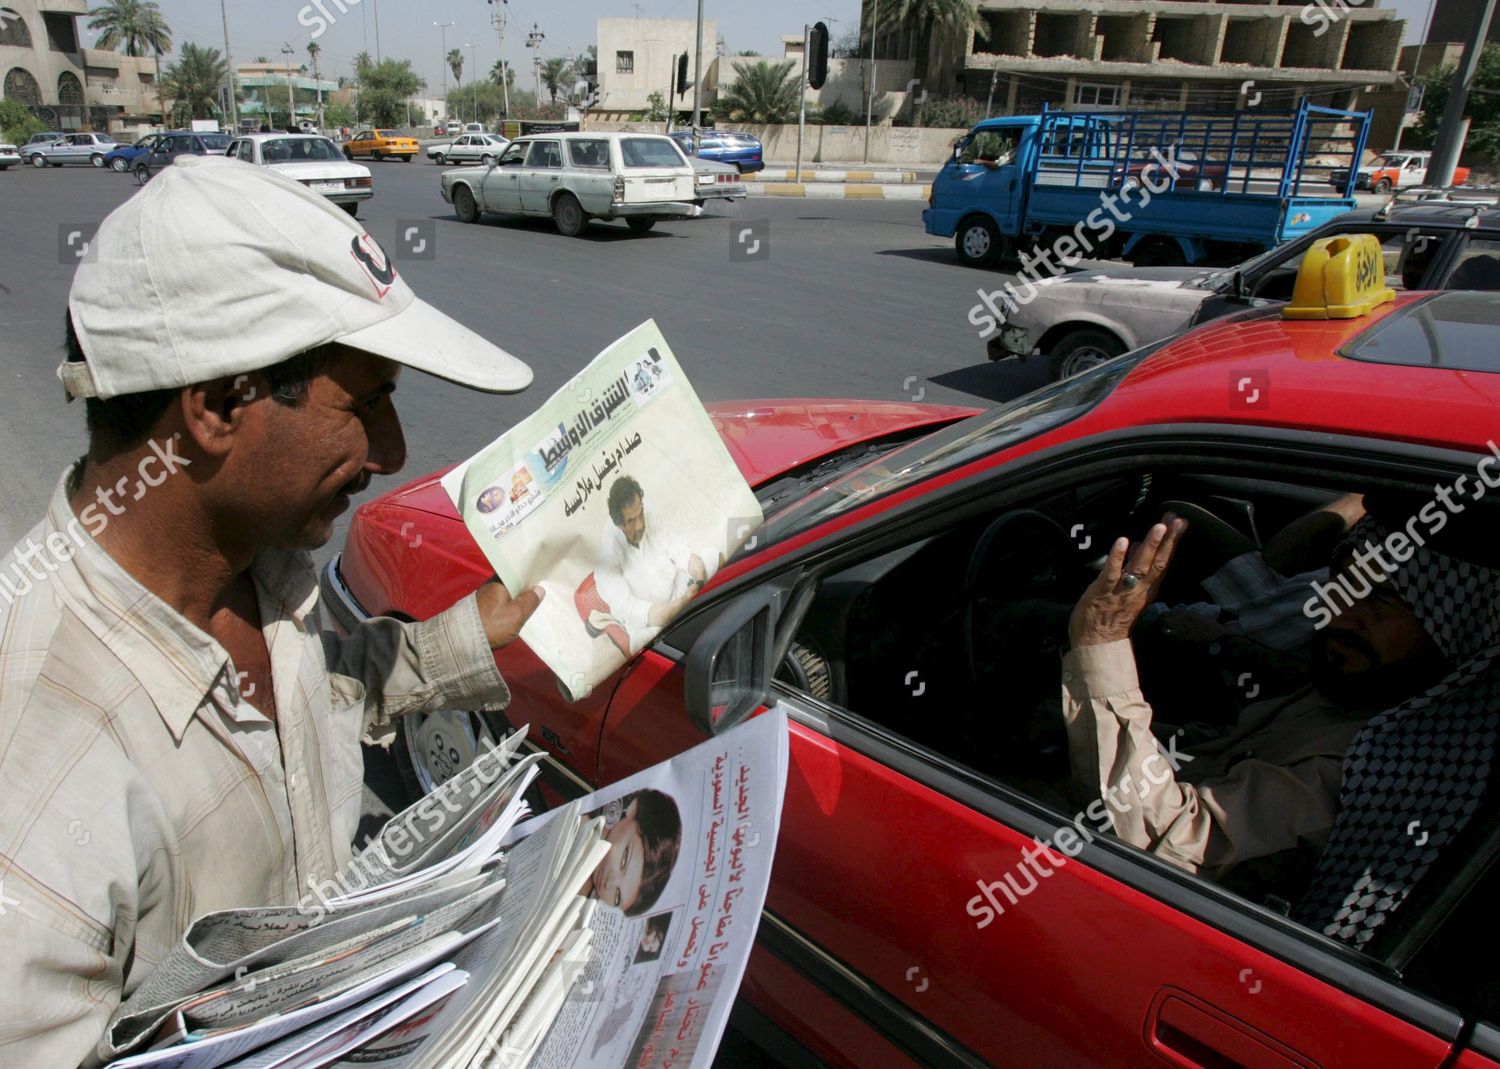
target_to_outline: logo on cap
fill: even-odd
[[[352,253],[358,264],[374,285],[378,298],[383,299],[387,296],[398,276],[394,264],[375,241],[367,233],[354,238],[351,244]]]

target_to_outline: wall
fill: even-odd
[[[876,126],[871,131],[869,163],[873,165],[933,166],[943,163],[951,154],[952,143],[968,131],[963,129],[919,128]],[[807,125],[804,147],[804,163],[854,164],[864,162],[865,128],[861,125],[844,127]],[[721,129],[745,130],[762,140],[767,163],[792,164],[796,159],[797,125],[772,125],[722,124]],[[665,131],[665,123],[590,121],[584,125],[587,130],[660,133]]]

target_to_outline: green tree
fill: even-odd
[[[652,122],[660,122],[665,121],[668,115],[667,105],[661,91],[655,91],[648,96],[645,120]]]
[[[47,131],[47,126],[31,112],[27,106],[18,100],[12,99],[0,99],[0,140],[17,145],[24,144],[32,135]]]
[[[1466,146],[1467,154],[1491,162],[1500,161],[1500,45],[1491,43],[1486,46],[1481,54],[1474,85],[1468,100],[1465,116],[1471,120]],[[1417,84],[1423,86],[1423,109],[1414,130],[1415,138],[1420,144],[1432,146],[1449,98],[1456,69],[1450,66],[1431,72],[1419,78]]]
[[[736,68],[735,80],[721,94],[715,106],[715,114],[729,121],[776,124],[796,121],[800,102],[801,80],[791,61],[776,63],[763,61],[753,64],[744,64]]]
[[[393,126],[406,122],[409,100],[427,86],[426,82],[414,71],[410,60],[388,60],[372,64],[367,54],[362,53],[356,60],[360,81],[359,103],[362,119],[378,126]]]
[[[879,31],[882,35],[895,34],[898,41],[897,56],[920,56],[924,68],[933,35],[939,31],[960,32],[973,28],[978,20],[977,9],[971,0],[888,0],[879,5]],[[871,31],[872,7],[865,4],[862,27],[862,37],[866,42]],[[860,54],[869,54],[866,46]]]
[[[514,92],[516,84],[516,72],[514,66],[503,63],[503,61],[497,60],[491,69],[489,76],[490,83],[496,87],[500,87],[503,68],[507,88]]]
[[[454,76],[456,82],[461,85],[463,71],[465,60],[461,49],[455,48],[450,50],[446,58],[449,67]]]
[[[555,57],[544,61],[541,66],[542,83],[548,91],[552,102],[556,103],[559,93],[572,78],[572,64],[567,58]]]
[[[189,42],[183,45],[179,60],[168,68],[162,80],[161,88],[163,93],[174,100],[174,118],[179,107],[186,109],[189,118],[213,118],[219,111],[220,88],[227,83],[229,76],[228,66],[217,49],[203,48]]]
[[[161,13],[156,0],[109,0],[105,4],[89,11],[89,30],[99,33],[96,48],[112,52],[122,47],[126,55],[138,58],[152,53],[155,58],[155,80],[158,87],[158,106],[165,117],[161,86],[161,56],[172,49],[171,30]]]

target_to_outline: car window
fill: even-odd
[[[670,138],[625,138],[620,141],[622,159],[626,168],[635,168],[680,167],[686,164],[686,160],[681,151]]]
[[[981,132],[966,141],[961,141],[956,153],[956,158],[960,164],[987,163],[1002,165],[1009,162],[1013,155],[1019,136],[1018,132],[1007,130]]]
[[[568,142],[569,157],[573,166],[583,168],[609,168],[610,162],[609,143],[607,139],[573,139]]]
[[[69,139],[70,144],[74,146],[89,146],[93,143],[90,135],[72,135]]]
[[[536,168],[561,168],[562,162],[559,144],[554,141],[540,141],[532,143],[526,158],[526,166]]]
[[[524,161],[529,144],[525,143],[513,143],[504,151],[497,162],[499,166],[520,166]]]
[[[391,130],[378,130],[378,136],[383,139],[396,139],[400,137],[398,132]]]
[[[1444,289],[1493,291],[1500,290],[1500,239],[1470,238],[1464,245],[1454,269],[1444,285]]]

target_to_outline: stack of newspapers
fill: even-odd
[[[601,818],[583,819],[578,803],[550,815],[536,831],[501,849],[528,809],[522,797],[536,775],[540,754],[516,759],[524,729],[482,755],[473,765],[390,821],[345,873],[314,888],[295,906],[234,910],[204,915],[191,924],[181,943],[114,1014],[100,1048],[100,1059],[115,1067],[310,1069],[315,1066],[377,1064],[387,1067],[526,1067],[589,963],[596,903],[581,893],[608,851]]]

